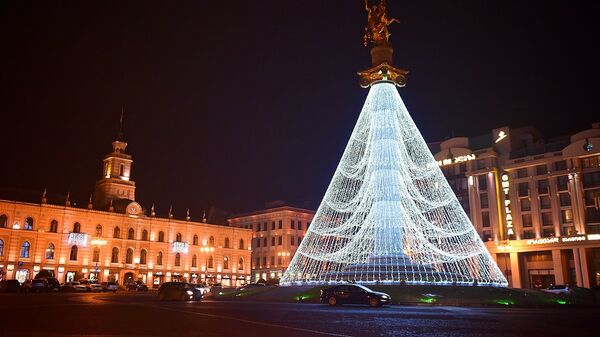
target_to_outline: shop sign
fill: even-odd
[[[540,245],[544,244],[563,243],[590,241],[600,240],[600,234],[591,234],[587,235],[583,235],[566,237],[556,237],[546,238],[532,239],[525,241],[529,245]]]
[[[505,220],[507,231],[507,235],[514,235],[513,221],[510,204],[511,203],[509,194],[510,188],[508,173],[504,173],[501,177],[501,184],[503,192],[504,192]]]
[[[442,166],[446,165],[459,163],[468,161],[476,159],[476,154],[472,153],[468,155],[459,156],[451,158],[441,160],[437,161],[438,166]]]
[[[188,253],[189,249],[188,244],[187,242],[173,242],[172,251],[175,253]]]
[[[70,245],[74,245],[83,246],[83,247],[87,246],[87,234],[81,233],[76,233],[70,232],[68,238],[68,244]]]

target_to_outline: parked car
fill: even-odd
[[[240,290],[240,291],[252,288],[262,288],[266,286],[266,284],[264,283],[249,283],[237,289]]]
[[[148,288],[146,284],[141,281],[136,281],[128,284],[127,289],[129,291],[136,291],[141,292],[148,291]]]
[[[53,277],[49,277],[45,279],[47,283],[48,292],[49,291],[60,291],[61,287],[59,281],[55,278]]]
[[[86,279],[81,279],[78,281],[81,286],[85,287],[85,291],[90,292],[91,292],[91,284],[95,283],[95,281],[94,280]]]
[[[197,290],[201,292],[203,296],[210,292],[211,290],[210,285],[209,287],[206,283],[202,283],[192,284],[190,282],[190,285],[194,287]]]
[[[32,280],[29,286],[29,292],[35,292],[39,293],[48,291],[48,282],[44,279],[35,279],[33,280]]]
[[[387,304],[391,304],[391,296],[385,293],[374,291],[364,286],[355,284],[350,284],[348,285],[339,285],[324,289],[321,290],[320,299],[322,303],[327,303],[333,306],[343,304],[367,304],[373,307],[375,307]]]
[[[106,292],[111,291],[114,293],[117,291],[118,287],[116,283],[114,282],[101,282],[102,292]]]
[[[87,292],[89,288],[85,285],[79,284],[81,283],[76,281],[73,281],[62,284],[61,291],[66,292]]]
[[[573,290],[568,286],[570,285],[552,285],[545,289],[540,289],[543,291],[556,294],[568,294]]]
[[[0,292],[5,293],[20,293],[22,290],[20,282],[17,280],[2,280],[0,283]]]
[[[93,292],[101,292],[103,289],[101,284],[96,281],[90,283],[90,290]]]
[[[194,300],[200,300],[203,298],[203,294],[193,286],[187,283],[179,282],[164,282],[160,287],[158,291],[158,297],[160,301],[169,300],[179,300],[183,301]]]

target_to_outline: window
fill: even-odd
[[[181,264],[181,257],[180,253],[176,253],[175,258],[174,266],[179,267]]]
[[[102,227],[99,223],[96,227],[95,232],[96,230],[96,236],[98,237],[102,236]]]
[[[73,226],[73,233],[80,233],[81,229],[81,226],[79,222],[75,222]]]
[[[57,231],[58,224],[57,220],[52,220],[50,224],[50,227],[49,232],[56,233]],[[2,227],[4,226],[0,226],[0,228]]]
[[[290,228],[293,229],[295,229],[295,221],[293,220],[291,220]]]
[[[263,246],[266,247],[267,247],[267,239],[265,236],[263,239]]]
[[[129,228],[128,233],[128,240],[133,240],[135,239],[135,235],[134,230],[133,228]]]
[[[45,252],[45,258],[49,260],[53,260],[54,259],[55,247],[53,243],[49,243]]]
[[[0,239],[0,256],[3,256],[3,251],[4,241]]]
[[[483,231],[482,235],[482,239],[485,243],[485,241],[489,241],[493,238],[492,237],[491,231]]]
[[[194,235],[193,237],[193,241],[192,244],[194,245],[198,245],[198,235]]]
[[[79,248],[75,245],[71,247],[70,254],[70,261],[77,261],[78,249]]]
[[[207,268],[211,269],[214,268],[214,259],[212,255],[208,257]]]
[[[548,180],[546,179],[542,179],[544,180],[538,180],[538,193],[541,194],[548,194],[549,192]]]
[[[592,156],[594,157],[590,157],[584,158],[581,160],[582,168],[586,169],[587,168],[599,167],[600,157],[600,156]]]
[[[128,248],[126,252],[126,264],[132,264],[133,262],[133,250],[132,248]]]
[[[223,265],[223,269],[228,270],[229,268],[229,259],[228,257],[224,257]]]
[[[529,198],[520,198],[521,211],[530,211],[531,209],[531,203]]]
[[[262,259],[262,263],[263,267],[266,267],[267,263],[267,258],[265,255]]]
[[[297,228],[298,230],[302,230],[302,222],[300,221],[298,221]]]
[[[295,237],[291,236],[293,237],[290,237],[290,245],[293,245],[291,246],[295,245]]]
[[[532,227],[532,218],[531,214],[523,214],[522,217],[522,226],[525,227]]]
[[[256,238],[256,247],[259,248],[261,247],[261,242],[260,238]]]
[[[214,238],[212,235],[209,239],[209,247],[214,247]]]
[[[523,232],[522,239],[533,239],[535,236],[535,234],[533,230],[526,230],[524,231]]]
[[[282,245],[282,236],[278,236],[278,245]]]
[[[5,214],[1,214],[3,215],[0,215],[0,228],[7,228],[8,226],[8,219],[6,215]]]
[[[600,185],[600,171],[596,171],[592,172],[588,172],[583,174],[583,184],[584,188],[599,187]]]
[[[148,241],[148,231],[144,229],[142,232],[142,235],[141,240],[144,241]]]
[[[93,251],[93,257],[92,262],[99,262],[100,254],[100,249],[97,247],[95,247]]]
[[[271,225],[271,230],[275,230],[275,222],[273,221]]]
[[[147,251],[144,249],[142,249],[140,253],[140,264],[144,265],[147,264]]]
[[[242,257],[240,257],[238,261],[238,270],[244,270],[244,261]]]
[[[482,212],[482,227],[490,227],[490,221],[489,212]]]
[[[182,240],[182,235],[181,233],[177,233],[176,236],[176,237],[175,241],[177,242],[181,242]]]
[[[120,229],[119,227],[115,227],[113,231],[113,238],[120,238]]]
[[[240,239],[239,244],[239,249],[245,249],[244,246],[244,240],[242,239]]]
[[[259,222],[256,227],[256,232],[259,232],[261,229],[261,225]]]
[[[273,237],[271,239],[271,246],[275,246],[275,243],[276,239],[277,238]]]
[[[271,266],[274,266],[275,264],[275,256],[271,256],[270,261]]]
[[[553,163],[554,169],[554,171],[559,171],[566,170],[567,168],[567,164],[565,160],[560,160],[562,161],[557,161]]]
[[[34,222],[33,218],[29,217],[28,216],[25,220],[24,227],[25,230],[33,230],[33,226]]]
[[[120,164],[119,169],[119,174],[120,176],[124,176],[124,164]]]
[[[22,245],[20,253],[20,257],[23,258],[29,258],[30,247],[30,243],[27,241],[25,241]]]
[[[119,261],[119,249],[117,247],[113,247],[112,249],[111,258],[111,263],[118,263]]]
[[[282,220],[279,220],[278,223],[278,229],[282,229]]]
[[[224,243],[224,248],[230,248],[230,242],[229,238],[225,238]]]
[[[562,226],[561,231],[561,235],[563,236],[567,236],[576,235],[577,233],[577,232],[574,227],[575,226]]]
[[[197,266],[197,256],[195,253],[192,258],[192,265],[190,265],[194,268],[198,267]]]
[[[527,182],[523,182],[518,184],[518,196],[521,197],[525,197],[529,195],[529,187]]]
[[[481,208],[489,208],[488,193],[486,192],[482,193],[480,193],[480,202]]]
[[[298,241],[296,242],[298,242],[298,246],[300,246],[302,239],[302,237],[298,237]]]
[[[256,262],[255,266],[258,267],[260,267],[260,257],[256,257]]]
[[[545,165],[540,165],[536,166],[536,174],[539,175],[544,175],[548,173],[547,165],[543,164]]]
[[[159,231],[158,236],[158,242],[164,242],[164,233],[163,231]]]
[[[542,225],[545,226],[553,226],[552,212],[543,212],[541,213],[542,221]]]
[[[559,191],[564,191],[568,190],[568,183],[569,181],[568,176],[564,175],[565,176],[561,176],[557,177],[557,186]]]
[[[158,265],[162,265],[163,263],[163,256],[162,252],[158,252],[157,255],[156,264]]]
[[[571,200],[570,195],[567,191],[566,193],[559,193],[559,196],[560,206],[571,206]]]
[[[481,175],[477,177],[478,181],[479,190],[487,190],[487,179],[486,175]]]
[[[282,264],[282,257],[280,256],[278,256],[277,263],[280,267]]]
[[[571,223],[573,222],[573,218],[572,211],[571,209],[563,209],[565,210],[561,210],[561,223]]]
[[[552,228],[544,228],[542,231],[542,237],[552,237],[556,234],[554,234],[554,229]]]
[[[544,196],[540,196],[540,205],[541,209],[550,209],[551,207],[551,201],[549,196],[545,195]]]
[[[517,178],[524,178],[528,176],[527,169],[528,168],[522,168],[517,170]]]
[[[265,231],[267,230],[267,222],[264,222],[263,225],[263,229],[262,227],[263,231]]]

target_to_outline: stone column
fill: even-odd
[[[510,265],[511,273],[512,287],[515,288],[521,288],[522,286],[521,281],[520,268],[519,257],[517,252],[511,252],[510,255]]]
[[[555,284],[564,284],[565,282],[563,271],[561,254],[561,250],[559,249],[556,249],[552,250],[552,255],[553,267],[555,279]]]
[[[586,252],[586,248],[578,248],[579,252],[579,260],[581,271],[582,279],[582,283],[583,287],[588,288],[591,286],[590,282],[590,278],[588,265],[588,261]],[[575,263],[577,264],[577,259]]]

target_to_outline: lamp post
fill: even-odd
[[[510,255],[509,251],[512,250],[512,246],[510,242],[510,240],[506,239],[507,240],[503,240],[497,241],[495,242],[497,246],[498,251],[501,251],[504,257],[504,274],[509,284],[509,286],[511,285],[511,281],[508,275],[508,260]]]

